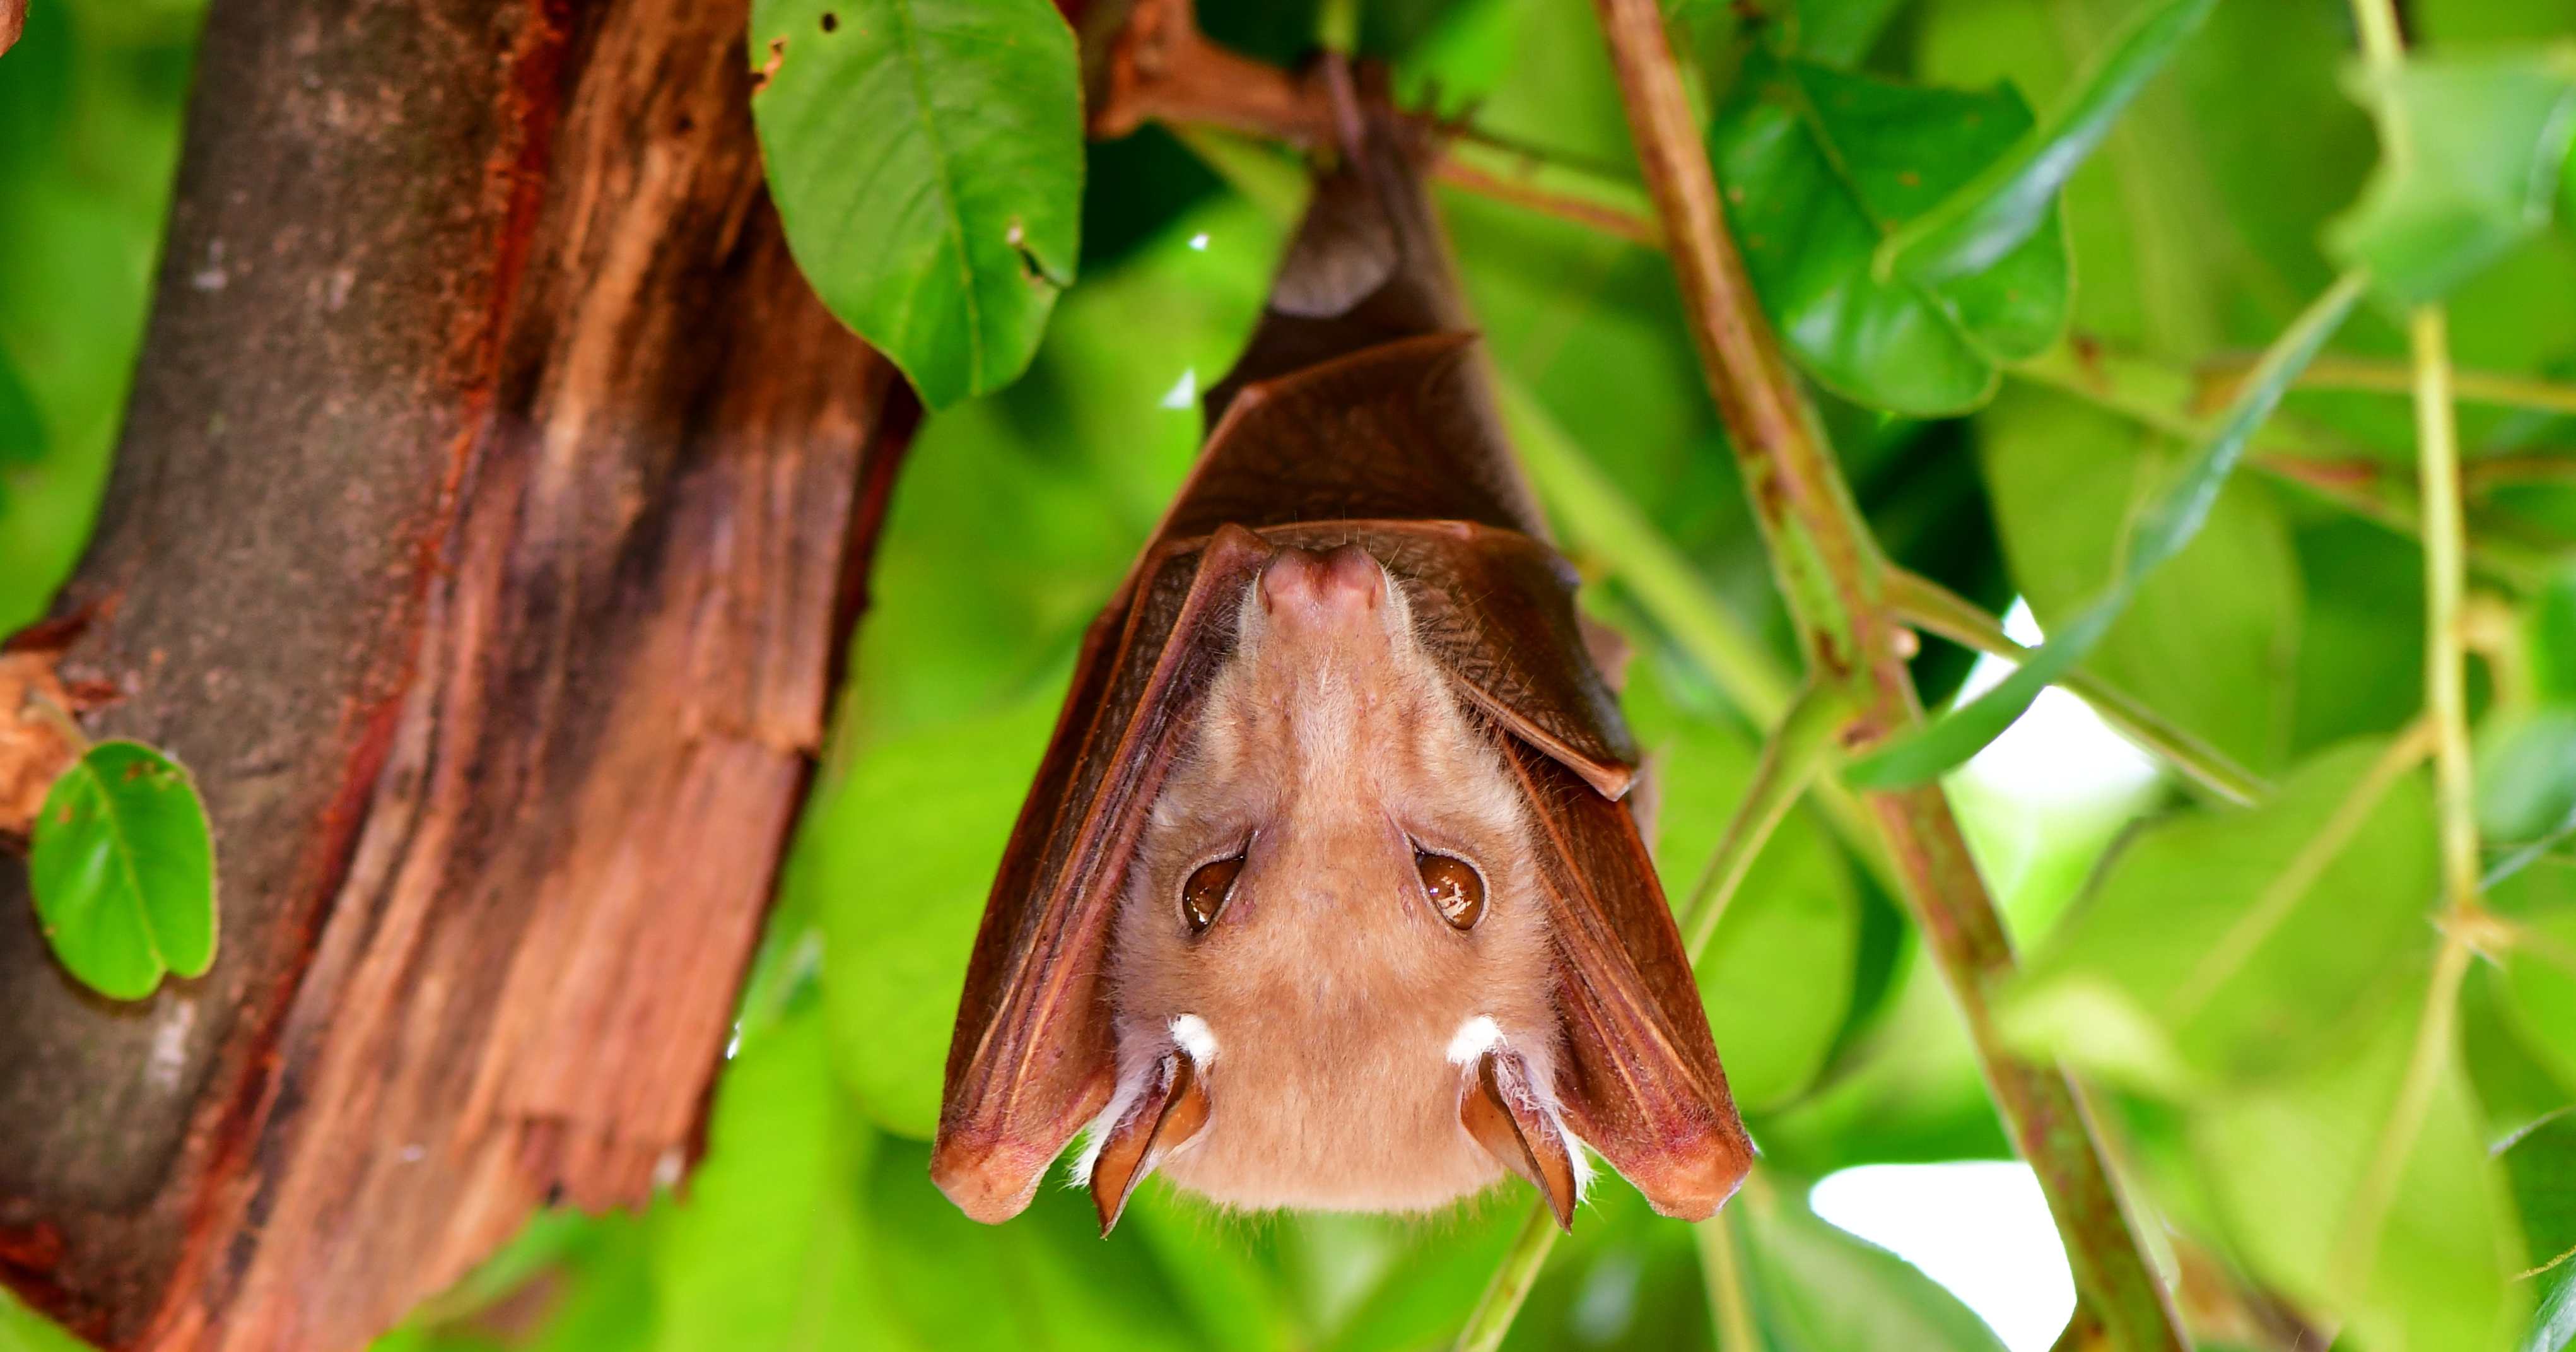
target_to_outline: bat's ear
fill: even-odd
[[[1547,1202],[1561,1228],[1570,1232],[1573,1207],[1580,1199],[1587,1166],[1533,1092],[1526,1063],[1516,1054],[1499,1046],[1488,1050],[1469,1068],[1462,1089],[1460,1116],[1465,1129],[1491,1156],[1534,1186]]]
[[[1104,1238],[1112,1231],[1135,1187],[1172,1151],[1190,1140],[1208,1121],[1210,1106],[1204,1080],[1191,1056],[1175,1046],[1156,1063],[1146,1090],[1111,1123],[1090,1162],[1089,1183]]]

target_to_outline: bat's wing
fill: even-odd
[[[1632,814],[1597,792],[1566,765],[1515,737],[1500,738],[1527,795],[1538,855],[1546,872],[1558,966],[1557,1000],[1566,1051],[1555,1085],[1570,1127],[1666,1215],[1703,1220],[1734,1192],[1754,1155],[1733,1105],[1683,944]]]
[[[1025,1208],[1046,1167],[1113,1091],[1114,1048],[1099,988],[1105,945],[1127,862],[1173,753],[1182,747],[1209,683],[1231,649],[1240,600],[1275,548],[1239,527],[1153,549],[1087,637],[1067,702],[1009,844],[973,949],[950,1051],[932,1173],[940,1188],[970,1216],[990,1223]]]

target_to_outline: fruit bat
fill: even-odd
[[[947,1066],[932,1176],[957,1206],[986,1223],[1017,1215],[1068,1142],[1088,1130],[1073,1173],[1092,1193],[1105,1234],[1149,1172],[1229,1208],[1425,1211],[1519,1174],[1567,1225],[1599,1155],[1668,1216],[1706,1218],[1735,1190],[1751,1160],[1678,934],[1630,809],[1639,756],[1572,606],[1576,574],[1554,548],[1504,436],[1421,175],[1435,132],[1336,82],[1340,146],[1318,180],[1247,351],[1208,396],[1202,455],[1122,586],[1086,634],[1067,699],[1003,858],[970,960]]]

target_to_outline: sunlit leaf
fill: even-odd
[[[2360,70],[2350,80],[2353,95],[2372,111],[2381,129],[2384,160],[2352,211],[2329,227],[2328,242],[2341,258],[2370,271],[2381,293],[2408,305],[2438,299],[2512,246],[2546,227],[2569,160],[2571,137],[2576,137],[2576,45],[2561,44],[2465,56],[2415,57],[2394,71]]]
[[[2357,1010],[2387,996],[2394,975],[2429,949],[2431,932],[2424,919],[2437,892],[2430,800],[2420,773],[2387,773],[2383,743],[2354,743],[2299,768],[2259,807],[2186,811],[2140,832],[2110,863],[2094,890],[2033,955],[1998,1009],[2008,1037],[2103,1076],[2173,1096],[2296,1069],[2340,1036]]]
[[[726,1066],[709,1127],[709,1152],[678,1205],[655,1216],[653,1252],[659,1347],[674,1352],[723,1347],[759,1352],[843,1346],[885,1347],[879,1313],[869,1305],[859,1244],[855,1180],[876,1139],[850,1112],[832,1075],[831,1049],[820,1012],[809,1007],[780,1020],[768,1036]]]
[[[2106,591],[2021,662],[2012,675],[1972,702],[1896,738],[1855,762],[1845,774],[1854,785],[1881,787],[1921,783],[1963,763],[2015,722],[2042,690],[2069,671],[2102,640],[2150,573],[2182,550],[2203,525],[2254,431],[2264,422],[2292,380],[2341,323],[2361,294],[2361,278],[2349,275],[2325,293],[2273,343],[2237,395],[2195,446],[2171,484],[2145,507],[2128,539],[2125,562]]]
[[[1999,360],[2029,355],[2055,341],[2067,318],[2068,262],[2054,219],[1985,270],[1932,287],[1875,275],[1872,260],[1882,240],[1944,199],[2008,150],[2032,122],[2027,106],[2008,86],[1977,92],[1907,85],[1796,60],[1748,68],[1749,94],[1719,118],[1710,135],[1732,228],[1757,288],[1795,356],[1822,384],[1862,404],[1913,416],[1955,413],[1977,406],[1993,394]]]
[[[786,887],[815,899],[824,938],[824,1000],[843,1081],[871,1117],[889,1131],[926,1140],[935,1129],[946,1053],[973,936],[1006,841],[1054,719],[1057,685],[1000,713],[866,748],[846,779],[828,785],[809,813],[788,871]]]
[[[2433,1037],[2418,1096],[2406,1094],[2429,1007],[2420,977],[2398,999],[2352,1021],[2350,1051],[2299,1076],[2224,1100],[2195,1123],[2192,1136],[2239,1248],[2258,1275],[2308,1310],[2346,1321],[2347,1336],[2363,1348],[2481,1348],[2505,1345],[2529,1307],[2528,1287],[2510,1280],[2523,1266],[2501,1168],[2487,1155],[2471,1097],[2447,1039]]]
[[[34,829],[28,863],[30,889],[40,926],[65,969],[99,992],[128,1001],[150,995],[165,975],[202,976],[212,965],[216,944],[214,859],[205,810],[189,775],[166,755],[136,742],[112,741],[94,745],[55,781]]]
[[[2054,222],[2059,194],[2138,94],[2208,14],[2216,0],[2171,0],[2143,12],[2057,111],[1961,189],[1884,241],[1878,253],[1880,270],[1938,287],[1989,270]]]
[[[1071,31],[1046,0],[759,0],[750,20],[750,55],[765,75],[752,101],[772,190],[797,262],[829,308],[897,364],[934,409],[999,388],[1018,376],[1032,357],[1058,292],[1071,283],[1077,257],[1083,163],[1077,64]]]
[[[2576,1343],[2576,1263],[2562,1263],[2542,1277],[2544,1294],[2530,1327],[2517,1347],[2517,1352],[2562,1352]]]

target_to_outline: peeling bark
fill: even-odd
[[[59,662],[65,682],[120,692],[88,730],[169,746],[206,791],[223,871],[216,969],[130,1006],[96,1000],[58,974],[34,926],[20,864],[0,859],[0,1279],[88,1338],[114,1348],[353,1348],[455,1278],[550,1198],[595,1208],[638,1201],[690,1161],[736,993],[822,730],[827,695],[912,407],[890,367],[826,315],[795,271],[761,186],[740,0],[217,0],[207,28],[156,309],[99,534],[61,608],[94,617]]]

